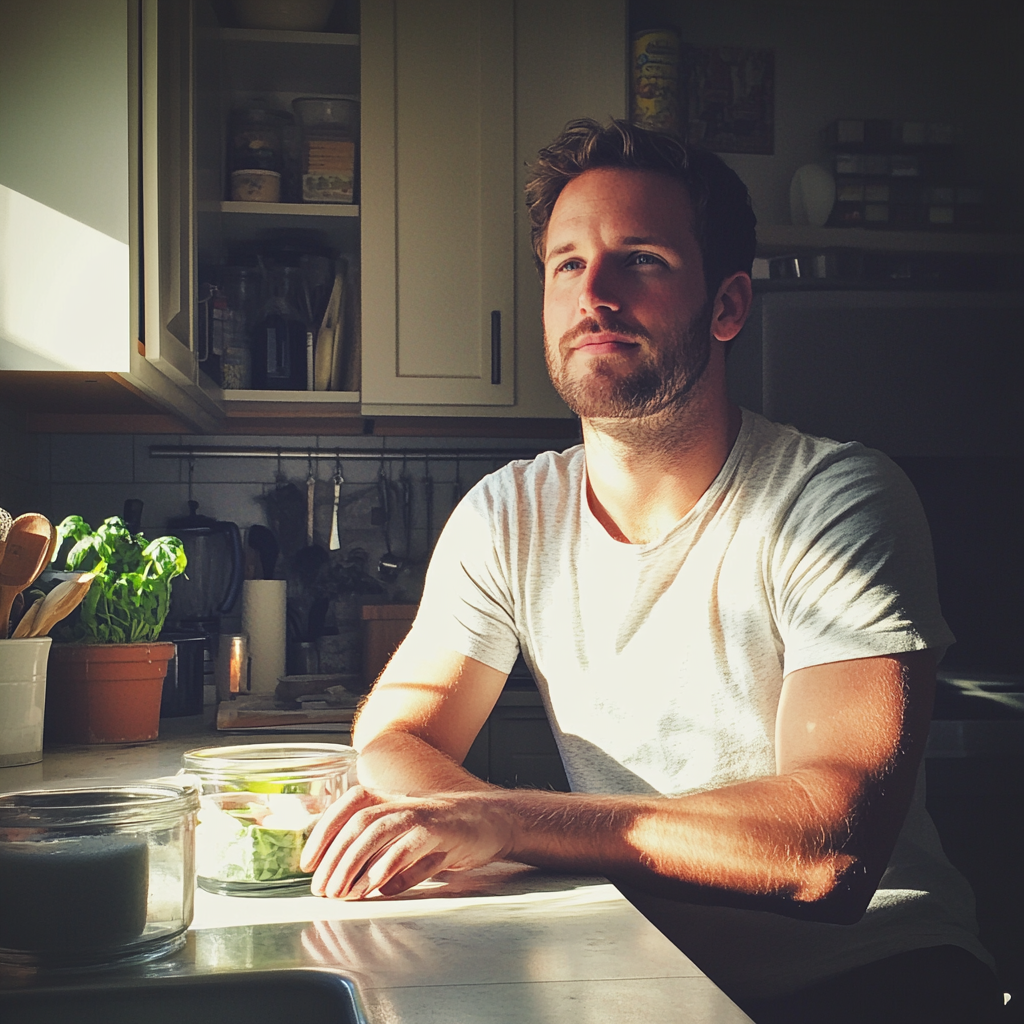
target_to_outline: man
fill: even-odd
[[[543,273],[546,351],[551,380],[581,421],[584,445],[511,465],[483,480],[456,510],[436,548],[415,627],[382,675],[356,726],[361,782],[322,819],[303,853],[317,894],[347,898],[400,892],[441,870],[468,868],[499,859],[599,873],[615,879],[638,907],[758,1020],[979,1020],[1002,1000],[974,931],[971,892],[942,855],[916,783],[930,715],[937,655],[953,640],[938,611],[927,527],[912,488],[889,460],[860,446],[811,438],[732,406],[725,390],[725,344],[739,333],[750,309],[754,221],[745,187],[719,159],[627,124],[574,122],[541,156],[528,190],[536,256]],[[459,765],[493,706],[519,649],[537,679],[574,793],[500,790],[471,777]]]

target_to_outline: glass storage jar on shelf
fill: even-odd
[[[230,198],[234,201],[264,202],[275,203],[281,201],[283,158],[283,132],[292,119],[287,113],[256,106],[235,109],[230,116],[228,164],[231,176]]]
[[[201,786],[201,804],[196,838],[197,882],[206,891],[229,895],[263,896],[308,894],[311,875],[300,870],[299,859],[305,842],[321,814],[348,789],[354,775],[356,750],[340,744],[284,743],[201,748],[184,753],[181,772],[196,776]]]
[[[301,98],[293,101],[292,106],[302,128],[302,201],[308,203],[354,203],[356,194],[356,146],[358,101],[350,98],[324,98]]]
[[[217,269],[210,300],[209,325],[210,351],[218,358],[221,387],[226,390],[252,389],[252,355],[251,332],[258,307],[261,281],[259,271],[253,268],[226,266]]]
[[[69,971],[148,961],[168,954],[182,946],[193,915],[195,876],[194,846],[198,791],[193,781],[181,778],[122,784],[96,780],[0,795],[0,974],[27,971]]]

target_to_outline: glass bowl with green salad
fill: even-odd
[[[311,875],[299,869],[301,849],[321,814],[354,783],[356,751],[347,745],[321,743],[271,743],[198,748],[182,755],[182,773],[195,776],[201,785],[199,820],[196,832],[196,875],[198,885],[208,892],[225,895],[264,896],[309,894]]]

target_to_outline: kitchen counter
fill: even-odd
[[[152,978],[220,972],[319,967],[340,971],[355,981],[368,1021],[377,1024],[405,1022],[580,1022],[605,1020],[739,1024],[750,1019],[611,885],[601,878],[554,874],[514,864],[495,864],[475,871],[443,874],[398,897],[348,902],[305,897],[267,899],[217,896],[197,889],[195,916],[183,949],[165,960],[101,975]],[[286,737],[216,733],[207,717],[161,721],[161,739],[148,743],[47,749],[40,765],[0,769],[0,792],[75,778],[102,777],[126,780],[174,774],[184,750],[203,745],[278,740]],[[294,741],[340,742],[339,733],[291,735]]]

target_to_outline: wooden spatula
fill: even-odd
[[[37,513],[27,513],[15,519],[8,533],[6,546],[0,566],[0,638],[8,637],[11,608],[16,595],[32,584],[46,566],[54,533],[53,527],[45,517]]]
[[[17,639],[26,638],[32,635],[31,630],[40,609],[43,603],[44,598],[38,598],[25,612],[19,620],[17,625],[11,634],[11,639]]]
[[[12,638],[46,636],[55,624],[62,620],[81,603],[88,591],[95,577],[95,573],[86,573],[77,579],[62,581],[40,601],[33,605],[22,619],[14,633]],[[24,622],[36,611],[26,628]]]

